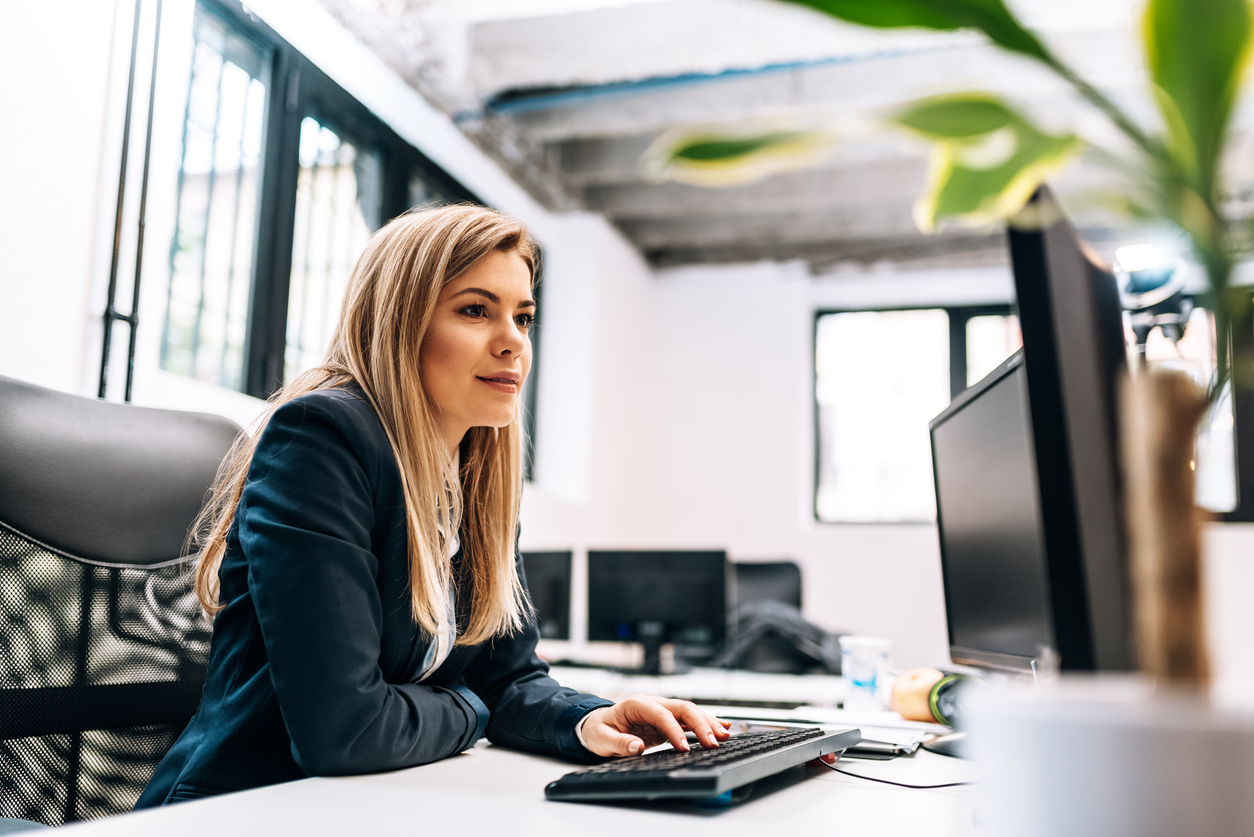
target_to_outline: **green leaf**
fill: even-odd
[[[1005,48],[1041,59],[1048,59],[1048,53],[1043,44],[1014,17],[1002,0],[786,0],[810,7],[845,21],[880,28],[919,27],[947,31],[968,28],[981,30],[994,42]]]
[[[910,129],[930,137],[939,138],[956,138],[977,136],[997,130],[1013,123],[1018,116],[993,96],[975,93],[941,97],[917,103],[895,117],[895,121]]]
[[[941,97],[911,105],[896,117],[897,122],[933,140],[934,146],[927,190],[915,205],[916,223],[925,231],[932,230],[939,219],[954,218],[969,223],[986,223],[1007,217],[1018,211],[1045,178],[1066,163],[1080,149],[1080,141],[1073,135],[1050,135],[1038,129],[1019,113],[991,95],[976,93]]]
[[[719,187],[744,184],[784,171],[807,167],[832,152],[841,137],[828,128],[781,126],[779,119],[750,122],[681,126],[666,132],[655,139],[642,157],[641,164],[647,176],[657,180],[672,180],[698,186]]]
[[[1249,0],[1150,0],[1144,16],[1144,36],[1149,68],[1168,133],[1170,151],[1197,192],[1209,199],[1213,195],[1216,171],[1226,131],[1251,46],[1252,18]]]
[[[719,138],[699,139],[672,149],[671,159],[699,162],[732,161],[739,158],[743,158],[771,147],[791,144],[806,138],[802,132],[793,131],[772,133],[758,136],[729,139]]]

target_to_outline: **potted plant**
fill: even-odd
[[[1200,514],[1194,506],[1193,450],[1198,422],[1225,385],[1254,391],[1254,355],[1231,335],[1254,328],[1250,296],[1230,286],[1246,232],[1224,217],[1221,161],[1231,118],[1251,52],[1254,17],[1249,0],[1147,0],[1141,28],[1150,88],[1158,108],[1158,125],[1144,126],[1066,64],[1000,0],[787,0],[868,27],[980,31],[999,48],[1030,58],[1053,71],[1114,126],[1127,147],[1086,149],[1124,177],[1119,202],[1135,218],[1165,220],[1184,232],[1209,281],[1207,307],[1213,312],[1217,339],[1216,375],[1205,390],[1182,373],[1143,368],[1120,387],[1120,420],[1130,571],[1138,665],[1146,679],[1134,687],[1116,686],[1116,699],[1089,684],[1055,701],[1037,699],[1029,709],[1006,703],[990,706],[986,728],[1017,739],[990,753],[993,808],[1004,802],[996,830],[1005,833],[1135,833],[1218,834],[1250,829],[1254,765],[1245,755],[1254,743],[1254,716],[1224,714],[1208,699],[1209,669],[1204,633],[1201,582]],[[916,223],[927,232],[941,222],[1001,221],[1013,218],[1041,183],[1086,148],[1079,136],[1047,132],[1000,96],[975,90],[914,102],[890,116],[889,121],[933,143],[931,171],[915,208]],[[811,161],[830,129],[742,125],[685,128],[660,137],[644,160],[653,173],[705,186],[732,182]]]
[[[1011,219],[1047,177],[1085,151],[1123,175],[1119,204],[1137,218],[1166,220],[1184,232],[1209,281],[1207,307],[1213,312],[1217,339],[1216,375],[1204,392],[1182,373],[1147,369],[1124,384],[1120,395],[1127,523],[1139,666],[1148,675],[1180,685],[1204,686],[1209,678],[1201,604],[1199,512],[1194,508],[1194,440],[1199,420],[1228,381],[1245,390],[1254,389],[1254,355],[1229,353],[1233,330],[1254,328],[1248,294],[1231,291],[1230,282],[1241,244],[1240,233],[1222,214],[1221,158],[1239,88],[1250,56],[1254,18],[1249,0],[1149,0],[1144,12],[1142,33],[1150,86],[1158,107],[1160,125],[1143,126],[1058,57],[1040,37],[1023,25],[1002,0],[788,0],[851,23],[880,28],[911,27],[942,30],[980,30],[994,45],[1047,66],[1109,120],[1126,141],[1126,149],[1088,147],[1076,134],[1049,134],[1002,97],[981,91],[945,95],[909,104],[888,120],[933,144],[931,170],[915,209],[916,224],[927,232],[941,222],[978,223]],[[656,174],[702,185],[733,183],[788,167],[809,164],[831,139],[829,130],[745,125],[701,126],[665,134],[650,150],[644,162]]]

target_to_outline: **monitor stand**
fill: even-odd
[[[661,675],[661,647],[665,632],[665,624],[659,621],[641,621],[636,624],[635,629],[636,639],[644,645],[644,657],[641,672],[648,675]]]

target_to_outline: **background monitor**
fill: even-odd
[[[572,557],[570,550],[549,552],[523,552],[522,556],[528,592],[536,612],[539,631],[541,639],[569,640]]]
[[[654,673],[660,669],[659,649],[662,643],[671,642],[689,655],[708,657],[725,643],[727,628],[727,560],[725,551],[608,551],[590,550],[588,554],[588,638],[592,641],[618,641],[641,642],[645,647],[644,669]]]

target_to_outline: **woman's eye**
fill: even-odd
[[[474,318],[481,318],[487,315],[486,305],[481,304],[472,304],[461,309],[461,313]]]
[[[534,315],[527,313],[516,315],[515,321],[519,327],[525,330],[529,329],[534,323],[535,318]]]

